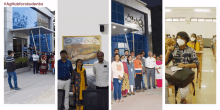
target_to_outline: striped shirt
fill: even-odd
[[[136,59],[132,62],[134,63],[135,73],[138,74],[142,74],[142,64],[141,60],[138,60]]]
[[[10,56],[9,55],[6,59],[6,65],[8,74],[10,72],[14,72],[16,68],[14,61],[14,58]]]

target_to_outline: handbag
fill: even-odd
[[[173,74],[169,73],[172,72],[170,68],[171,67],[167,68],[166,67],[165,78],[169,83],[178,87],[183,88],[185,87],[194,80],[194,76],[195,72],[188,68],[184,68],[180,70],[173,72]]]

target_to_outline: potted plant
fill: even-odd
[[[27,57],[23,57],[22,62],[23,67],[27,67],[28,58]]]

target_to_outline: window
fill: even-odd
[[[198,18],[198,21],[203,22],[206,20],[202,18]]]
[[[197,18],[192,18],[189,20],[193,22],[197,21]]]
[[[184,18],[180,18],[180,21],[186,21],[186,19]]]
[[[166,21],[172,21],[172,18],[166,18]]]
[[[212,22],[212,19],[206,18],[208,19],[205,19],[206,22]]]
[[[173,21],[180,21],[179,18],[173,18]]]

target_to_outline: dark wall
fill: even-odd
[[[151,10],[151,14],[152,30],[152,39],[153,49],[153,53],[158,54],[156,55],[162,54],[162,5],[157,5],[159,6],[151,7],[147,7]]]

